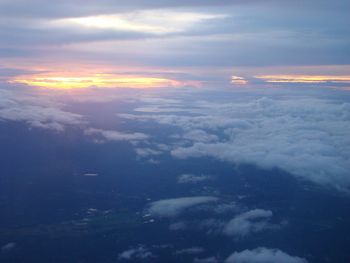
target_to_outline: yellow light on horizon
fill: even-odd
[[[341,83],[350,83],[350,76],[341,76],[321,75],[260,75],[256,76],[253,77],[260,79],[261,79],[268,83],[324,83],[328,82]]]
[[[67,89],[86,88],[90,87],[111,88],[149,88],[172,87],[180,86],[182,84],[175,80],[164,78],[151,77],[139,76],[119,75],[105,74],[95,74],[88,76],[49,76],[35,75],[24,77],[19,77],[15,78],[10,81],[12,83],[16,83],[25,84],[31,86],[41,87],[45,88],[62,89]]]

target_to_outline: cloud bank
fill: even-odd
[[[201,100],[202,94],[191,94],[196,99],[190,102],[184,99],[182,105],[183,112],[170,112],[172,105],[165,107],[162,103],[158,108],[158,113],[140,112],[136,114],[119,114],[120,117],[130,120],[144,122],[152,122],[176,128],[173,134],[169,134],[170,152],[173,157],[181,159],[206,157],[210,157],[236,164],[253,164],[268,170],[276,168],[283,170],[301,179],[311,181],[320,185],[336,188],[346,192],[350,187],[350,138],[348,134],[350,127],[350,103],[334,96],[327,98],[327,93],[322,92],[311,94],[307,91],[289,92],[281,93],[275,90],[265,91],[264,97],[239,90],[228,93],[224,92],[211,101],[205,99]],[[150,103],[154,109],[158,103]],[[188,136],[188,134],[198,134],[195,136]]]

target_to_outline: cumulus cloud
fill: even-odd
[[[226,235],[243,237],[248,235],[252,233],[259,232],[272,227],[269,221],[272,216],[272,211],[268,210],[259,209],[255,209],[238,215],[228,222],[223,231]]]
[[[85,134],[88,135],[94,136],[98,136],[106,140],[113,141],[136,141],[145,140],[149,138],[149,136],[143,133],[125,133],[113,130],[107,130],[92,128],[88,128],[90,129],[85,130]]]
[[[149,210],[149,211],[153,216],[164,217],[176,217],[187,209],[194,206],[211,202],[214,202],[218,200],[218,198],[210,196],[197,196],[193,197],[186,197],[170,199],[166,199],[157,201],[151,203]]]
[[[178,180],[176,181],[181,184],[193,183],[197,183],[212,179],[212,177],[205,175],[200,175],[200,176],[192,174],[182,174],[177,177]]]
[[[118,255],[119,259],[128,260],[140,259],[144,259],[152,257],[154,257],[154,256],[151,251],[143,246],[140,246],[136,248],[132,248],[123,252]]]
[[[251,250],[246,250],[239,252],[235,252],[230,256],[226,259],[225,263],[283,263],[307,263],[306,259],[295,256],[288,255],[288,254],[280,250],[276,249],[272,249],[262,247]]]

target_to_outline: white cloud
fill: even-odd
[[[11,121],[21,121],[26,123],[31,127],[47,129],[58,131],[63,131],[66,125],[79,125],[84,124],[83,117],[79,114],[74,113],[62,110],[61,108],[63,105],[55,103],[46,97],[35,96],[36,93],[11,91],[10,90],[0,89],[0,120]]]
[[[244,237],[252,233],[259,232],[272,227],[273,225],[269,223],[269,219],[271,218],[273,214],[270,210],[255,209],[238,215],[228,222],[224,228],[223,232],[227,235]]]
[[[235,252],[230,256],[226,259],[225,263],[307,263],[306,259],[295,256],[288,255],[288,254],[280,250],[276,249],[270,249],[261,247],[251,250],[246,250],[239,252]]]
[[[198,205],[211,202],[214,202],[218,200],[218,198],[209,196],[197,196],[195,197],[186,197],[170,199],[161,200],[154,202],[152,202],[149,211],[153,216],[164,217],[173,217],[177,216],[187,209],[188,208]]]
[[[107,130],[92,128],[88,128],[90,129],[85,130],[85,134],[88,135],[93,135],[102,137],[104,139],[111,141],[134,141],[145,140],[149,138],[149,136],[143,133],[125,133],[113,130]]]
[[[123,252],[119,254],[119,259],[129,260],[136,259],[144,259],[152,257],[154,257],[154,256],[151,251],[143,246],[138,246],[140,247],[130,249]]]
[[[179,175],[177,179],[178,179],[177,182],[181,184],[194,183],[202,182],[208,180],[212,179],[212,177],[205,175],[200,175],[200,176],[192,174],[181,174],[183,175]]]
[[[340,190],[348,190],[350,186],[350,178],[348,174],[350,167],[350,137],[347,133],[350,129],[350,103],[344,101],[339,98],[327,98],[322,92],[311,94],[307,91],[296,94],[271,90],[263,96],[240,92],[229,94],[225,97],[216,98],[209,101],[199,100],[183,101],[183,108],[187,112],[167,113],[164,105],[162,114],[123,114],[119,116],[131,120],[155,122],[159,124],[175,126],[174,133],[168,135],[172,140],[170,153],[176,158],[205,157],[211,157],[237,164],[254,164],[264,169],[279,168],[299,178],[308,180],[321,185],[334,187]],[[193,97],[199,96],[193,93]],[[182,133],[177,132],[178,128]]]

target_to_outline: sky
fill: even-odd
[[[4,216],[0,218],[0,262],[18,262],[25,258],[30,262],[50,261],[65,262],[68,257],[79,262],[108,262],[139,262],[250,263],[308,263],[350,262],[348,250],[350,223],[350,135],[350,0],[300,0],[58,0],[0,0],[0,156],[0,210]]]
[[[221,87],[279,85],[318,84],[348,89],[350,80],[350,22],[348,16],[350,2],[345,0],[329,1],[292,1],[260,0],[236,1],[232,0],[204,1],[172,1],[168,0],[142,1],[133,0],[125,1],[70,1],[66,0],[49,2],[42,0],[1,0],[0,5],[0,80],[7,83],[52,88],[85,88],[90,86],[105,87],[132,87],[136,88],[155,87]]]

